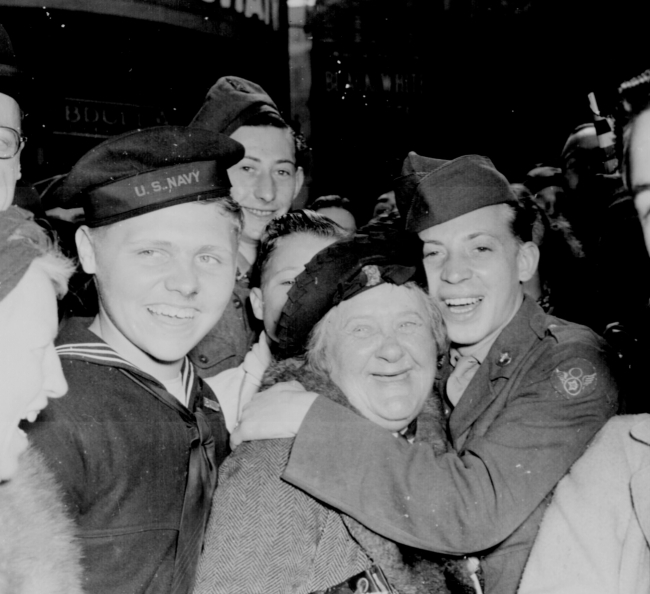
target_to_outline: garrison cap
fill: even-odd
[[[404,162],[401,176],[395,181],[396,201],[401,215],[405,220],[405,230],[416,233],[484,207],[517,200],[507,179],[497,171],[492,163],[488,158],[476,155],[461,156],[453,160],[443,160],[421,156],[411,151]]]
[[[422,260],[413,252],[407,252],[397,248],[398,242],[388,242],[365,235],[358,235],[338,241],[323,249],[311,259],[290,289],[276,328],[277,342],[274,353],[279,360],[304,354],[311,331],[330,309],[364,291],[383,283],[401,285],[411,280],[415,281],[419,271],[418,263]]]
[[[163,126],[134,131],[108,139],[95,147],[77,162],[56,192],[54,199],[56,205],[65,208],[83,207],[86,224],[91,227],[100,227],[170,206],[209,198],[229,196],[231,185],[226,170],[243,158],[245,150],[241,144],[224,135],[194,128],[178,126]]]
[[[237,129],[256,116],[263,113],[273,113],[283,120],[276,105],[267,93],[257,84],[236,76],[226,76],[219,79],[209,90],[203,105],[190,124],[192,126],[230,135]]]

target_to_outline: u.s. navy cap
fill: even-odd
[[[131,132],[108,139],[95,147],[78,161],[58,189],[54,198],[55,205],[65,208],[83,207],[86,224],[91,227],[103,226],[166,207],[208,198],[229,196],[231,185],[226,170],[244,157],[243,145],[224,135],[191,127],[163,126]]]
[[[213,85],[208,92],[203,105],[192,121],[190,125],[230,135],[237,129],[253,118],[263,113],[271,113],[282,119],[277,106],[260,85],[237,76],[223,76]]]
[[[508,181],[494,166],[490,159],[476,155],[461,156],[453,160],[441,160],[418,155],[411,151],[404,162],[401,176],[395,180],[396,201],[401,215],[405,221],[405,230],[416,233],[484,207],[516,200]]]

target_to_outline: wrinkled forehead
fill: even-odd
[[[420,239],[426,242],[438,242],[443,243],[459,239],[469,239],[481,235],[498,236],[504,238],[511,237],[514,242],[515,240],[511,225],[514,215],[514,209],[509,204],[497,204],[483,207],[469,212],[434,226],[430,227],[418,233]]]
[[[246,157],[250,157],[263,159],[267,159],[278,162],[285,161],[295,162],[295,143],[293,135],[289,128],[279,128],[272,126],[240,126],[229,136],[233,139],[241,143],[244,147]]]
[[[0,93],[0,125],[10,127],[20,131],[21,116],[20,118],[20,110],[17,102],[11,97],[3,93]]]
[[[350,319],[360,317],[395,318],[404,314],[413,313],[419,314],[424,320],[428,317],[429,313],[424,292],[413,287],[383,283],[361,292],[342,302],[335,308],[338,312],[339,320],[343,323]]]

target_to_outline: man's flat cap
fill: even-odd
[[[462,156],[453,160],[443,160],[421,156],[411,151],[404,162],[401,176],[395,182],[396,199],[399,211],[405,221],[405,230],[416,233],[481,208],[516,200],[508,181],[494,166],[488,158],[475,155]]]
[[[311,331],[330,309],[364,291],[383,283],[398,285],[417,280],[421,260],[412,252],[406,251],[398,247],[399,242],[389,242],[374,239],[366,235],[357,235],[351,238],[338,241],[322,250],[311,259],[302,273],[297,276],[293,285],[290,289],[276,328],[277,348],[274,354],[279,360],[304,354]]]
[[[282,119],[277,106],[265,91],[257,84],[236,76],[226,76],[219,79],[208,92],[203,105],[190,124],[192,126],[230,135],[237,129],[253,118],[263,113],[272,113]]]
[[[227,170],[244,157],[243,145],[224,135],[194,128],[177,126],[164,126],[134,131],[111,138],[96,146],[79,160],[57,190],[54,199],[55,205],[65,208],[83,207],[86,224],[91,227],[103,226],[166,207],[209,198],[229,196],[231,187]]]

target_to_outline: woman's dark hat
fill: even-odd
[[[226,76],[219,79],[208,92],[203,105],[192,121],[191,126],[222,133],[229,136],[237,129],[253,118],[263,113],[272,113],[282,119],[277,106],[266,92],[257,84],[239,77],[231,76]]]
[[[276,328],[277,343],[276,358],[283,359],[304,354],[309,336],[313,328],[330,309],[364,291],[383,283],[401,285],[409,281],[415,281],[418,275],[418,260],[415,253],[398,251],[395,244],[375,240],[365,235],[357,235],[351,238],[339,241],[322,250],[306,265],[305,269],[296,279],[290,290]]]
[[[401,176],[394,182],[398,209],[405,222],[405,230],[416,233],[484,207],[516,200],[508,181],[494,166],[488,158],[476,155],[466,155],[449,161],[421,156],[411,151],[404,162]]]
[[[166,207],[209,198],[229,196],[231,187],[227,170],[243,158],[245,150],[241,144],[224,135],[190,127],[164,126],[131,132],[111,138],[95,147],[78,161],[56,191],[54,198],[55,205],[64,208],[84,208],[86,224],[91,227],[103,226]]]

